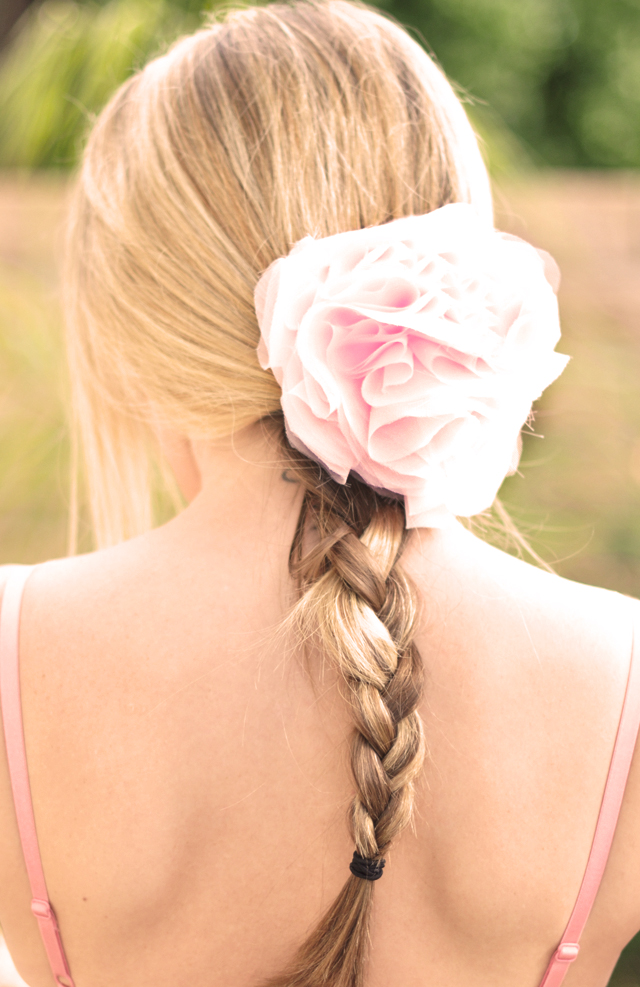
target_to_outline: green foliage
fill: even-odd
[[[118,85],[169,41],[197,27],[197,18],[165,0],[114,0],[102,5],[91,3],[80,5],[70,0],[47,0],[31,9],[23,19],[0,67],[0,165],[65,168],[75,164],[82,136],[93,116],[101,108]]]
[[[480,120],[484,102],[528,148],[536,163],[560,166],[640,167],[640,3],[636,0],[379,0],[379,4],[403,23],[413,26],[427,41],[448,75],[480,101]]]

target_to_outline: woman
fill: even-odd
[[[638,605],[616,594],[568,582],[488,547],[454,520],[487,509],[505,473],[516,467],[518,434],[534,398],[560,373],[554,263],[519,240],[493,232],[487,176],[463,110],[436,65],[397,25],[365,6],[340,0],[304,1],[239,11],[180,43],[123,86],[99,118],[88,143],[70,222],[66,301],[75,400],[99,550],[30,569],[3,569],[2,692],[7,757],[0,761],[0,921],[21,976],[31,985],[242,987],[549,986],[604,987],[623,946],[640,927],[640,764],[631,759],[639,716],[640,684],[628,679]],[[153,469],[167,463],[188,506],[167,523],[151,530]]]

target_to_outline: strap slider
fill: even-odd
[[[574,961],[578,955],[580,947],[578,943],[562,943],[558,948],[555,955],[556,960],[569,963]]]
[[[55,917],[51,906],[48,901],[34,898],[31,903],[31,909],[32,913],[36,918],[52,920],[52,918],[55,922]]]

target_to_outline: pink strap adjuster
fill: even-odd
[[[558,948],[554,956],[554,960],[558,962],[571,963],[576,959],[579,953],[580,947],[578,943],[562,943]]]

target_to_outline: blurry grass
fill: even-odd
[[[0,561],[32,562],[65,554],[69,454],[65,418],[64,380],[58,303],[49,272],[6,258],[6,252],[0,265]]]
[[[70,0],[46,0],[28,10],[21,20],[12,43],[0,62],[0,165],[15,166],[69,168],[75,163],[82,137],[93,115],[100,110],[117,86],[137,68],[181,34],[190,32],[198,26],[200,18],[173,5],[167,0],[111,0],[103,5],[88,2],[80,5]]]
[[[605,176],[575,173],[555,174],[505,186],[497,223],[549,250],[559,261],[563,276],[560,295],[563,336],[558,349],[573,356],[568,368],[538,404],[532,435],[526,436],[519,474],[506,481],[500,494],[535,547],[563,576],[640,596],[640,282],[640,175]]]

